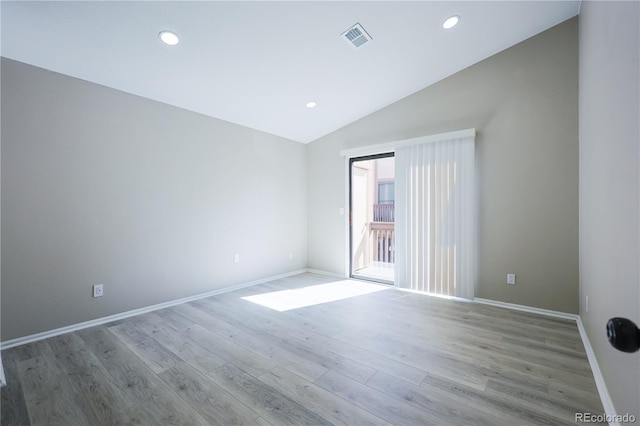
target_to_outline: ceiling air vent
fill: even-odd
[[[341,36],[354,48],[358,48],[370,41],[372,38],[359,23],[357,23],[344,32]]]

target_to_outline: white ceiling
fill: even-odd
[[[579,10],[579,1],[539,1],[372,1],[336,2],[326,1],[287,1],[129,2],[38,2],[22,1],[1,3],[2,56],[93,82],[305,143],[312,141],[415,92],[477,62],[576,15]],[[361,23],[374,40],[355,50],[339,36],[357,22]],[[157,35],[164,29],[175,31],[182,39],[179,45],[172,47],[162,44]],[[448,31],[442,29],[442,22],[451,15],[461,15],[460,24]],[[304,104],[311,99],[319,104],[315,109],[307,109]]]

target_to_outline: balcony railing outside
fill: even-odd
[[[394,216],[394,210],[395,204],[373,204],[373,222],[384,222],[391,223],[395,221]]]
[[[394,282],[395,240],[394,204],[375,204],[373,211],[373,221],[367,224],[367,232],[363,236],[362,242],[368,248],[367,253],[360,253],[366,257],[365,263],[353,271],[355,276],[370,278],[386,282]]]
[[[370,239],[372,246],[372,262],[391,263],[395,263],[395,253],[394,246],[395,236],[394,223],[371,222],[370,224]]]

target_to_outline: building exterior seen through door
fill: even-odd
[[[359,278],[393,284],[395,255],[394,245],[395,241],[395,183],[394,160],[393,153],[351,159],[350,164],[350,237],[351,277]]]

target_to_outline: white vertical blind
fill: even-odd
[[[395,285],[401,288],[473,299],[475,290],[476,236],[475,180],[475,135],[396,148],[395,153],[396,193],[396,242]]]

